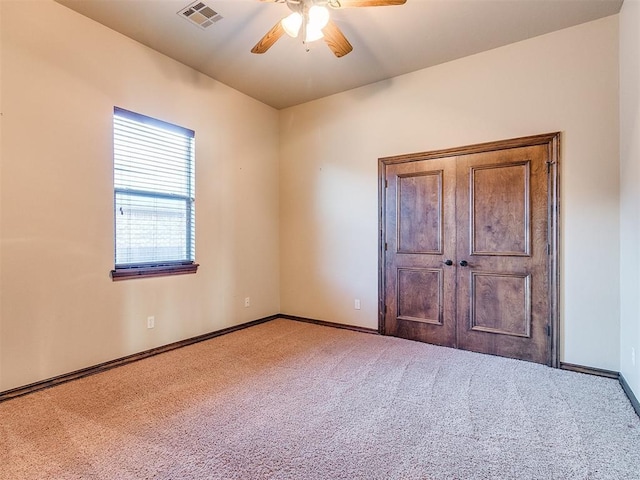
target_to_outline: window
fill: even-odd
[[[194,167],[194,131],[116,107],[113,118],[114,132],[114,197],[115,237],[115,268],[111,273],[114,280],[138,277],[195,273],[198,266],[195,262]]]

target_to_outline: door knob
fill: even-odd
[[[465,260],[463,260],[459,262],[460,266],[464,267],[468,266],[468,262]]]
[[[448,259],[443,262],[443,263],[448,266],[449,266],[453,265],[453,261],[449,259]]]

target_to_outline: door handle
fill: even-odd
[[[453,261],[449,259],[448,259],[443,262],[443,263],[448,266],[449,266],[453,265]]]
[[[460,266],[465,267],[469,265],[467,261],[465,260],[460,261]]]

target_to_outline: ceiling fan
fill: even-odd
[[[251,52],[257,54],[263,54],[285,33],[292,37],[301,36],[304,45],[323,38],[336,57],[341,57],[351,52],[353,48],[340,29],[330,18],[329,8],[334,9],[349,7],[367,7],[400,5],[405,4],[407,0],[259,0],[265,2],[284,3],[288,6],[292,13],[277,23],[272,29],[267,32],[253,48]]]

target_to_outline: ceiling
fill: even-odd
[[[223,18],[204,30],[179,14],[193,0],[55,0],[59,3],[277,109],[284,108],[550,32],[618,13],[623,0],[408,0],[403,6],[331,9],[332,18],[353,46],[353,52],[337,59],[323,41],[312,42],[307,52],[301,40],[284,36],[263,55],[251,54],[250,50],[267,31],[290,12],[285,4],[254,0],[201,0]]]

